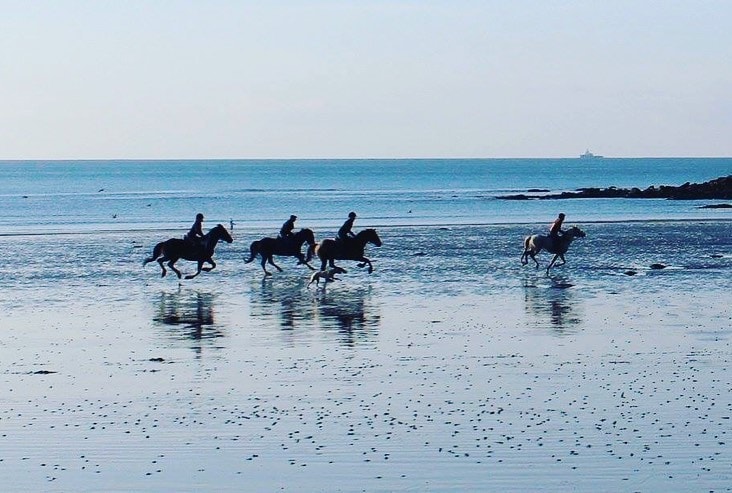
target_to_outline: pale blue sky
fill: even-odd
[[[448,0],[442,1],[222,1],[50,1],[0,1],[0,159],[428,157],[573,157],[587,149],[610,156],[732,156],[732,1],[489,1]]]

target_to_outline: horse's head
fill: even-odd
[[[222,224],[218,224],[207,233],[213,238],[222,239],[228,243],[232,243],[233,239],[230,234]]]
[[[308,243],[308,245],[313,246],[315,242],[314,234],[312,230],[308,228],[304,228],[294,235],[300,240]]]
[[[571,226],[573,227],[569,228],[565,234],[568,234],[576,238],[582,238],[586,237],[586,233],[576,226]]]
[[[370,228],[360,231],[355,237],[364,243],[370,243],[378,247],[382,246],[382,242],[375,229]]]

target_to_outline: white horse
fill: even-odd
[[[547,276],[550,269],[560,257],[562,262],[556,265],[562,265],[566,263],[564,256],[568,249],[572,241],[576,238],[584,238],[587,234],[576,226],[573,226],[555,239],[544,235],[537,235],[527,236],[524,240],[524,250],[521,257],[521,261],[522,265],[527,265],[529,256],[536,264],[536,268],[539,268],[539,263],[535,256],[543,249],[555,255],[546,269]]]

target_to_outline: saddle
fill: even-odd
[[[547,244],[545,248],[550,251],[555,250],[559,247],[559,241],[561,237],[562,236],[557,236],[547,235],[546,238]]]
[[[201,239],[187,235],[185,235],[184,240],[187,246],[193,250],[196,254],[201,255],[205,252],[205,243],[204,239]]]
[[[295,251],[295,243],[294,239],[292,235],[286,237],[280,236],[277,237],[277,246],[280,251],[289,253]]]

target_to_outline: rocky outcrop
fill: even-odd
[[[635,188],[619,188],[615,187],[603,188],[582,188],[572,192],[563,192],[558,194],[536,195],[529,195],[523,194],[500,196],[496,198],[508,200],[551,199],[594,198],[660,198],[676,200],[723,200],[732,199],[732,174],[699,184],[688,182],[679,186],[670,186],[662,185],[658,187],[652,186],[645,189]]]

